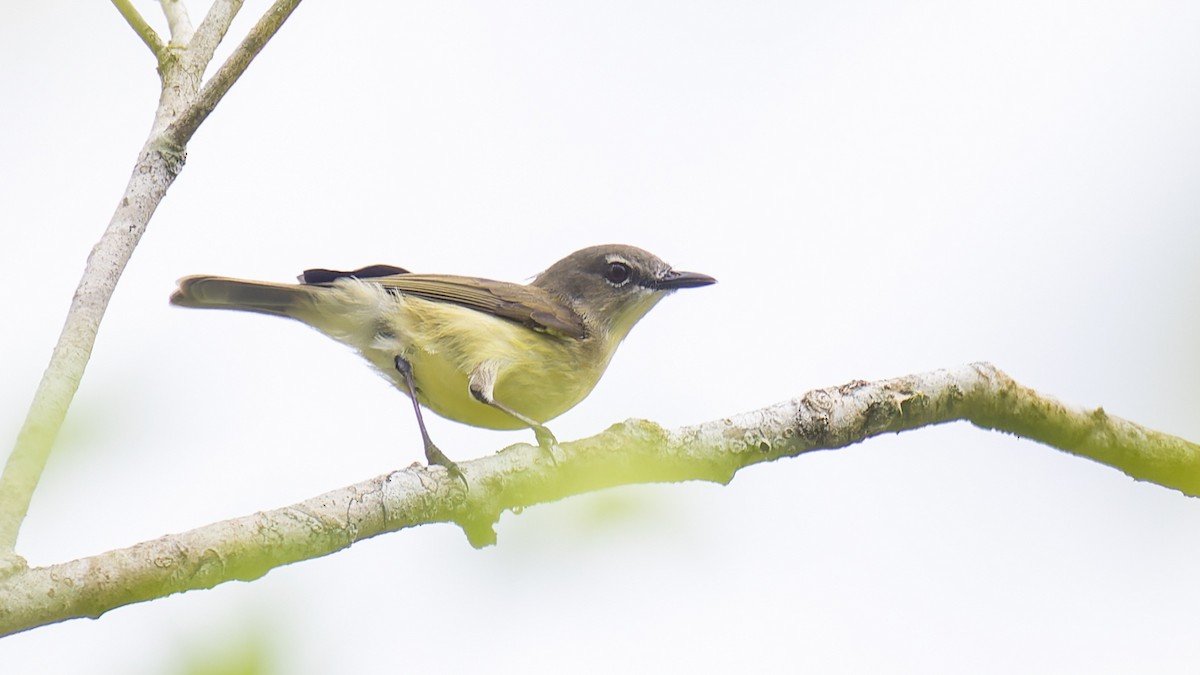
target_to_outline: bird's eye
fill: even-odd
[[[615,285],[621,285],[627,282],[631,275],[630,267],[624,262],[615,261],[610,263],[605,273],[606,280]]]

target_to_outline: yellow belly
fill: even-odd
[[[597,343],[540,333],[513,322],[451,304],[409,297],[399,300],[399,311],[388,313],[387,336],[377,337],[359,351],[399,388],[407,392],[404,381],[393,365],[397,354],[411,364],[420,404],[441,416],[470,425],[494,429],[521,429],[526,425],[494,407],[481,403],[471,393],[469,384],[472,373],[486,365],[495,369],[494,399],[543,424],[567,411],[589,394],[607,366],[607,357],[594,358]]]

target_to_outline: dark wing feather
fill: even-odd
[[[301,282],[308,285],[328,285],[337,279],[349,277],[362,279],[393,275],[407,274],[408,270],[390,265],[376,264],[350,271],[343,271],[324,269],[312,269],[306,270],[298,277]]]
[[[360,273],[365,271],[382,271],[388,267],[380,265],[349,273],[344,273],[316,270],[313,277],[316,281],[309,281],[309,271],[302,277],[306,282],[327,285],[338,278],[352,276],[378,284],[390,291],[435,301],[455,304],[522,324],[532,329],[578,339],[586,337],[586,328],[581,317],[574,311],[542,288],[480,278],[446,275],[402,273],[383,276]]]

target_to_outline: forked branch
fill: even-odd
[[[15,552],[17,537],[54,442],[80,382],[113,291],[157,207],[185,163],[187,145],[195,131],[300,1],[277,0],[209,82],[201,86],[202,74],[241,5],[241,0],[216,0],[198,30],[194,32],[182,0],[160,0],[172,35],[168,48],[128,0],[113,0],[115,6],[157,57],[162,89],[151,131],[106,230],[90,254],[57,343],[11,453],[0,476],[0,578],[23,569],[25,563]]]

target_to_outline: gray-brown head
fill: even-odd
[[[629,245],[611,244],[586,248],[570,254],[541,273],[531,284],[548,292],[569,305],[594,328],[598,328],[610,339],[622,340],[632,327],[662,298],[678,289],[705,286],[717,282],[714,278],[703,274],[673,270],[667,263],[647,251]]]

